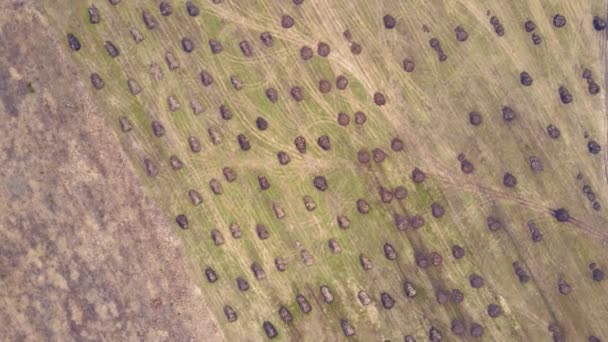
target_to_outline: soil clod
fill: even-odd
[[[209,184],[210,188],[215,195],[219,195],[223,193],[223,188],[221,184],[217,179],[214,178],[210,180]]]
[[[233,322],[237,320],[238,318],[236,311],[230,306],[229,305],[225,305],[224,308],[224,313],[226,317],[226,318],[229,322]]]
[[[394,29],[397,23],[396,19],[392,16],[388,14],[384,16],[383,17],[383,23],[385,28],[388,29]]]
[[[339,227],[342,229],[346,229],[349,228],[350,224],[350,221],[347,216],[343,215],[338,215],[336,219]]]
[[[259,37],[262,44],[268,47],[271,47],[273,44],[273,38],[270,32],[262,32]]]
[[[218,230],[217,229],[213,229],[212,231],[211,229],[211,239],[216,246],[220,246],[224,244],[224,234]]]
[[[525,31],[529,33],[533,32],[536,28],[536,27],[535,23],[531,20],[527,20],[524,25]]]
[[[517,178],[512,174],[508,172],[506,172],[503,177],[503,185],[508,188],[512,188],[516,186],[517,184]]]
[[[265,93],[268,100],[272,102],[272,103],[276,103],[278,100],[278,91],[274,88],[268,88]]]
[[[362,290],[358,292],[358,298],[361,304],[365,306],[369,305],[371,303],[371,299],[367,293],[364,291]]]
[[[432,326],[429,331],[429,338],[430,342],[441,342],[442,340],[442,335],[440,331],[436,328],[433,326]]]
[[[598,154],[601,150],[601,146],[594,140],[590,140],[587,145],[588,149],[588,151],[592,154]]]
[[[553,25],[558,28],[561,28],[565,26],[566,24],[566,19],[563,15],[559,14],[556,14],[553,18]]]
[[[416,167],[416,168],[413,169],[412,174],[412,179],[415,183],[419,184],[423,182],[425,180],[426,176],[426,175],[423,171]]]
[[[172,169],[175,170],[179,170],[183,167],[183,163],[182,162],[177,156],[173,155],[169,157],[169,163]]]
[[[200,78],[203,85],[206,87],[210,86],[213,83],[214,79],[212,75],[206,70],[202,70],[200,74]]]
[[[397,186],[394,190],[393,192],[397,200],[402,200],[406,198],[408,194],[408,192],[406,188],[402,186]]]
[[[453,247],[452,245],[452,254],[455,259],[460,259],[464,257],[465,255],[465,249],[458,245],[454,245]]]
[[[391,244],[387,242],[387,243],[384,244],[383,249],[385,257],[389,260],[395,260],[397,256],[396,252],[394,248]]]
[[[293,321],[293,317],[291,313],[285,306],[281,306],[278,311],[278,313],[282,321],[287,324]]]
[[[483,336],[484,332],[484,327],[479,324],[475,322],[472,322],[470,328],[470,333],[473,338],[479,338]]]
[[[527,225],[531,238],[533,242],[540,242],[544,239],[542,234],[536,225],[532,220],[527,221]]]
[[[295,22],[295,19],[292,17],[288,15],[282,15],[281,17],[281,21],[280,23],[282,28],[288,29],[294,26]]]
[[[561,133],[560,131],[555,125],[551,124],[546,127],[547,134],[548,134],[550,138],[554,139],[558,139],[560,137]]]
[[[560,208],[553,211],[554,217],[560,222],[565,222],[569,221],[570,217],[569,211],[563,208]]]
[[[331,292],[331,291],[328,286],[324,285],[321,285],[323,286],[320,286],[320,290],[321,296],[322,296],[325,303],[330,304],[334,299],[333,295]]]
[[[266,322],[263,322],[263,329],[267,337],[271,339],[276,338],[274,337],[278,336],[278,333],[276,329],[272,323],[268,321],[264,321]]]
[[[307,314],[312,311],[312,307],[305,297],[301,294],[297,294],[296,299],[296,301],[300,309],[304,314]]]
[[[326,57],[330,54],[331,50],[330,46],[327,43],[323,42],[319,42],[317,46],[317,54],[322,57]]]
[[[454,303],[458,304],[463,302],[462,301],[464,300],[464,294],[458,289],[453,289],[451,293],[451,299]]]
[[[208,42],[211,51],[215,56],[223,51],[223,45],[219,41],[214,39],[210,39]]]
[[[560,86],[558,90],[561,102],[564,104],[568,104],[572,102],[573,98],[572,94],[569,91],[566,87],[562,86]]]
[[[240,276],[236,278],[237,288],[242,292],[249,290],[250,286],[247,280]]]
[[[248,40],[243,40],[239,43],[239,47],[242,53],[245,57],[251,57],[253,54],[253,50],[251,44]]]
[[[335,255],[341,253],[341,248],[338,242],[334,239],[329,239],[328,242],[328,248],[329,248],[331,253]]]
[[[193,205],[196,206],[200,205],[202,202],[203,201],[201,196],[197,190],[191,189],[190,191],[189,189],[188,195]]]
[[[239,224],[233,222],[233,223],[230,224],[229,229],[233,238],[237,239],[241,238],[242,234],[242,232],[241,228]]]
[[[197,6],[193,3],[194,2],[190,0],[186,2],[186,9],[189,16],[194,17],[198,16],[200,13],[198,6]]]
[[[389,310],[393,308],[395,304],[395,301],[390,294],[386,293],[387,292],[382,292],[381,295],[381,300],[382,304],[385,309]]]
[[[311,196],[305,195],[303,198],[303,200],[305,207],[308,211],[314,211],[315,207],[316,209],[316,204],[312,198]]]
[[[169,109],[171,112],[175,112],[181,109],[181,105],[180,103],[175,96],[172,95],[167,98],[167,102]]]
[[[416,289],[412,283],[408,281],[407,280],[404,284],[404,289],[405,295],[409,298],[413,298],[415,297],[417,293]]]
[[[151,30],[157,27],[157,22],[156,20],[150,11],[146,10],[143,10],[142,13],[142,18],[147,29]]]
[[[402,61],[404,71],[410,73],[414,71],[415,69],[415,63],[412,59],[406,58]]]
[[[92,5],[88,10],[89,18],[89,22],[92,24],[98,24],[100,21],[100,16],[98,8],[94,5]]]
[[[277,158],[279,162],[281,165],[285,165],[289,164],[290,160],[291,160],[289,156],[286,152],[282,151],[279,151],[277,154]]]
[[[299,152],[303,154],[306,153],[306,141],[304,137],[303,136],[299,136],[294,139],[294,144],[296,148]]]
[[[354,118],[355,124],[360,126],[365,124],[366,120],[367,122],[367,117],[365,113],[361,111],[358,111],[354,113]]]
[[[338,75],[336,79],[336,88],[340,90],[343,90],[347,88],[348,84],[348,80],[345,76],[341,75]]]
[[[188,143],[192,152],[195,153],[199,153],[201,150],[201,144],[198,138],[194,137],[195,136],[190,136],[188,139]]]
[[[512,265],[514,272],[517,276],[520,282],[520,283],[524,284],[528,282],[530,279],[529,275],[527,273],[524,269],[520,264],[519,262],[515,261]]]
[[[275,260],[274,259],[276,269],[280,272],[282,272],[286,271],[288,263],[287,265],[287,263],[284,259],[280,257],[276,257]]]
[[[330,90],[331,92],[331,83],[327,80],[323,79],[319,81],[319,91],[322,93],[328,93]]]
[[[508,122],[512,122],[517,116],[517,112],[510,107],[508,106],[504,106],[502,109],[502,116],[504,121]]]
[[[175,220],[179,227],[183,229],[187,229],[188,227],[188,220],[186,216],[182,214],[181,214],[177,216]]]
[[[267,229],[265,225],[261,224],[256,224],[256,233],[259,239],[261,240],[265,240],[269,238],[270,236],[270,234]]]
[[[71,50],[75,51],[79,51],[81,48],[81,44],[79,40],[74,34],[70,33],[68,33],[67,36],[68,44]]]
[[[125,116],[121,116],[119,119],[119,123],[121,127],[121,130],[126,133],[127,132],[131,131],[133,127],[131,122],[129,118]]]
[[[528,72],[524,71],[520,73],[520,83],[524,86],[531,86],[533,82],[533,79]]]
[[[91,73],[90,78],[91,82],[95,89],[100,90],[104,88],[105,84],[103,80],[99,74],[97,73]]]
[[[488,305],[487,310],[488,315],[492,318],[496,318],[501,315],[502,311],[501,307],[498,305],[493,303]]]
[[[341,327],[343,332],[346,337],[354,336],[356,332],[355,329],[348,320],[344,319],[341,319],[340,322]]]
[[[213,283],[217,281],[219,277],[214,269],[210,267],[207,267],[204,272],[207,279],[209,283]]]
[[[606,29],[606,21],[603,19],[597,16],[594,16],[592,21],[593,27],[596,31],[602,31]]]
[[[316,176],[313,180],[313,184],[316,189],[320,191],[326,191],[328,188],[328,184],[326,178],[322,176]]]
[[[239,134],[237,137],[237,140],[241,149],[241,150],[246,151],[250,149],[251,147],[251,145],[247,137],[243,134]]]
[[[482,277],[475,273],[474,273],[469,276],[469,281],[472,288],[478,289],[484,286],[485,281],[484,280]]]
[[[222,170],[224,176],[227,182],[232,182],[236,180],[237,176],[236,172],[231,168],[229,167],[224,167]]]
[[[462,42],[466,41],[468,38],[468,34],[466,30],[461,26],[457,26],[454,31],[455,31],[455,33],[457,41]]]
[[[350,121],[350,117],[346,113],[340,112],[337,117],[337,121],[339,125],[345,127],[349,125]]]
[[[254,275],[257,280],[262,280],[266,278],[266,274],[261,265],[257,262],[253,262],[251,266],[251,269]]]
[[[368,256],[362,253],[359,255],[360,264],[363,270],[367,271],[373,268],[373,265],[371,261]]]
[[[451,332],[458,336],[464,336],[466,332],[466,328],[465,324],[462,320],[458,319],[454,319],[451,323]]]
[[[385,95],[379,92],[376,92],[373,97],[374,99],[374,103],[378,106],[384,106],[386,103],[386,99]]]
[[[165,1],[161,1],[159,5],[159,10],[161,15],[167,17],[165,16],[170,16],[173,12],[172,6],[167,2]]]

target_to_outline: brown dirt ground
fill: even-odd
[[[182,242],[173,235],[171,225],[143,192],[143,188],[111,128],[103,124],[103,114],[93,104],[81,79],[66,62],[68,58],[54,40],[37,1],[5,1],[0,3],[0,182],[0,320],[0,339],[7,341],[100,341],[181,341],[222,339],[222,334],[208,312],[190,264],[185,257]]]

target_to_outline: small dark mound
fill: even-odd
[[[528,86],[532,85],[533,81],[533,79],[529,74],[528,72],[524,71],[520,73],[520,83],[524,86]]]
[[[288,29],[294,26],[295,22],[295,19],[288,15],[282,15],[280,25],[281,23],[281,27]]]
[[[536,28],[536,27],[535,23],[531,20],[527,20],[524,25],[525,31],[529,33],[533,32]]]
[[[317,48],[317,54],[322,57],[326,57],[329,55],[331,51],[330,47],[327,43],[323,42],[319,42]]]
[[[594,140],[590,140],[587,145],[588,149],[588,151],[592,154],[598,154],[601,150],[601,146]]]
[[[391,148],[394,152],[398,152],[403,150],[404,148],[404,144],[402,140],[398,138],[393,138],[391,141]]]
[[[326,178],[322,176],[317,176],[313,179],[313,183],[314,187],[320,191],[326,191],[328,188],[328,184]]]
[[[457,41],[462,42],[466,41],[468,38],[468,34],[465,29],[461,26],[457,26],[454,31],[455,31],[455,33]]]
[[[414,71],[415,67],[415,63],[412,59],[406,58],[403,61],[403,68],[406,72],[410,73]]]
[[[547,134],[548,134],[550,138],[554,139],[558,139],[560,137],[561,133],[560,131],[555,125],[551,124],[546,127]]]
[[[482,123],[482,119],[481,115],[477,112],[475,111],[473,111],[469,113],[469,120],[470,124],[474,126],[478,126]]]
[[[345,76],[341,75],[338,75],[336,79],[336,88],[340,90],[343,90],[347,88],[348,84],[348,80]]]
[[[312,49],[308,46],[302,46],[300,50],[300,56],[302,60],[306,61],[312,58],[314,53]]]
[[[365,113],[361,111],[357,111],[354,115],[354,120],[356,125],[363,125],[367,121],[367,117]]]
[[[496,304],[493,303],[488,305],[487,310],[488,315],[492,318],[497,318],[502,312],[501,307]]]
[[[560,222],[565,222],[569,221],[570,217],[569,211],[564,208],[560,208],[553,211],[553,213],[554,217]]]
[[[561,28],[565,26],[566,24],[566,19],[563,15],[559,14],[556,14],[553,18],[553,25],[558,28]]]
[[[374,103],[378,106],[382,106],[386,104],[386,99],[385,95],[379,92],[376,92],[373,97],[374,99]]]
[[[385,28],[388,29],[394,29],[397,23],[396,19],[392,16],[388,14],[383,17],[383,23]]]
[[[81,44],[79,40],[74,34],[70,33],[67,34],[68,44],[71,50],[75,51],[79,51],[81,48]]]
[[[597,31],[602,31],[606,29],[606,21],[603,19],[597,16],[594,16],[593,19],[593,28]]]

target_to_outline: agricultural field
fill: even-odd
[[[3,194],[0,257],[0,334],[9,340],[94,341],[341,341],[596,341],[608,340],[608,214],[608,121],[606,95],[606,1],[522,0],[503,2],[475,0],[440,1],[352,0],[116,0],[52,1],[9,1],[0,6],[0,97]]]

